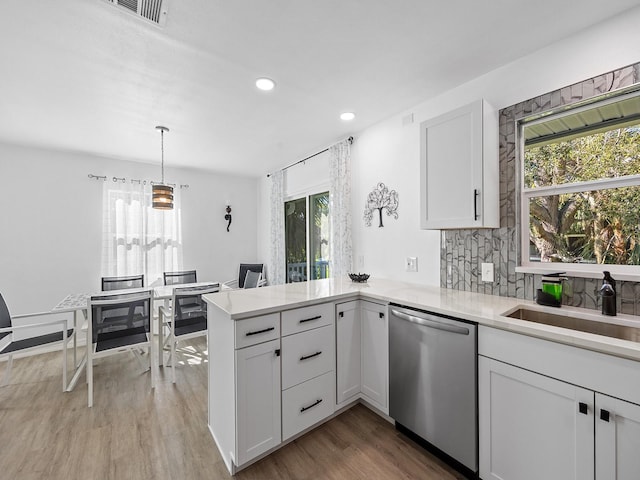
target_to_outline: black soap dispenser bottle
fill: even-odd
[[[616,316],[617,312],[616,301],[616,293],[615,280],[611,276],[609,271],[603,271],[604,277],[603,284],[599,292],[602,299],[602,314],[609,316]]]

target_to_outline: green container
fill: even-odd
[[[554,281],[542,281],[542,291],[553,296],[559,303],[562,298],[562,285],[561,281],[556,282]]]

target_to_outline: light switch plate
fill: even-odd
[[[494,282],[494,264],[492,263],[482,263],[481,265],[481,269],[482,281],[485,282]]]
[[[417,272],[418,270],[418,258],[416,257],[407,257],[406,260],[406,271],[409,272]]]

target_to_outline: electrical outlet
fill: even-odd
[[[482,263],[481,265],[481,269],[482,281],[485,282],[494,282],[494,264],[492,263]]]
[[[406,260],[406,271],[409,272],[417,272],[418,270],[418,258],[416,257],[407,257]]]

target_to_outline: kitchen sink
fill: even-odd
[[[544,311],[520,307],[512,312],[503,314],[504,316],[541,324],[548,325],[594,334],[625,340],[640,342],[640,328],[636,327],[610,323],[604,319],[600,321],[589,320],[577,317],[556,314]]]

